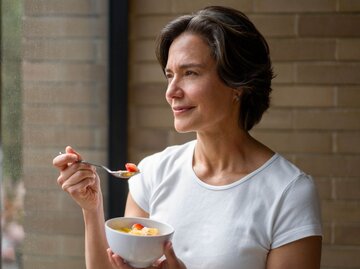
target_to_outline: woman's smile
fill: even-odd
[[[172,108],[174,115],[175,116],[179,116],[185,114],[187,112],[191,111],[196,107],[192,106],[173,106]]]

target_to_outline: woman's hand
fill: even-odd
[[[147,268],[148,269],[186,269],[186,267],[181,260],[178,259],[176,255],[172,246],[172,243],[169,241],[165,243],[164,248],[164,252],[166,259],[162,261],[158,261],[157,263],[152,266]],[[110,250],[112,249],[107,249],[109,260],[113,267],[117,269],[134,269],[134,268],[128,265],[119,255],[115,254]]]
[[[68,193],[84,210],[97,210],[101,204],[102,196],[100,186],[100,181],[95,169],[95,168],[89,165],[77,162],[82,159],[80,155],[69,146],[65,148],[66,153],[56,156],[53,160],[53,165],[61,171],[57,181],[64,191]]]

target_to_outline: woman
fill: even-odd
[[[150,217],[173,224],[175,232],[172,242],[164,246],[166,259],[158,266],[164,268],[210,269],[214,268],[271,269],[311,269],[320,268],[321,245],[321,228],[319,207],[314,183],[310,177],[276,153],[250,136],[249,132],[269,106],[269,102],[273,75],[268,46],[264,38],[244,14],[236,10],[223,7],[208,7],[192,15],[181,16],[168,24],[158,38],[157,55],[168,82],[166,98],[173,111],[175,129],[179,132],[196,132],[196,140],[177,146],[173,146],[146,158],[138,165],[142,173],[129,180],[130,191],[124,216]],[[130,268],[123,260],[108,249],[104,232],[104,219],[99,179],[92,167],[76,163],[82,157],[68,146],[66,153],[54,159],[54,163],[61,171],[58,182],[83,208],[86,233],[86,259],[88,268]]]

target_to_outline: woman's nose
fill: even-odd
[[[178,98],[183,96],[183,91],[181,87],[181,84],[178,79],[174,78],[170,80],[172,81],[167,82],[169,83],[168,84],[166,92],[166,98],[169,99]]]

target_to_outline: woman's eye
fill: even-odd
[[[165,76],[168,80],[172,78],[174,76],[170,73],[166,73]]]
[[[186,77],[187,76],[194,75],[198,74],[196,72],[189,70],[185,72]]]

